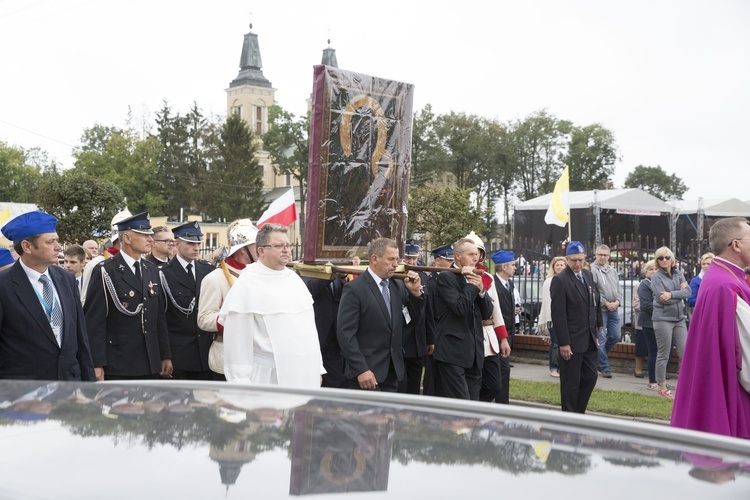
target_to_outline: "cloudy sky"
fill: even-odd
[[[690,188],[685,199],[734,197],[750,200],[744,182],[749,163],[746,152],[750,131],[750,4],[746,0],[614,1],[583,0],[449,1],[383,0],[376,2],[325,0],[258,2],[240,1],[0,0],[0,140],[17,146],[40,147],[65,166],[72,166],[71,149],[78,144],[83,129],[96,124],[123,126],[130,106],[136,116],[152,117],[165,99],[177,110],[185,112],[195,100],[207,115],[226,113],[226,88],[237,73],[242,41],[251,21],[259,39],[265,75],[274,85],[278,104],[298,115],[304,112],[312,84],[312,66],[319,63],[329,35],[342,68],[415,84],[415,110],[430,102],[437,113],[464,112],[506,121],[523,118],[540,109],[579,125],[600,123],[614,132],[622,160],[616,165],[615,187],[621,187],[627,174],[637,165],[659,166],[681,177]]]

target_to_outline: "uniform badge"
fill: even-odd
[[[148,284],[150,292],[150,295],[155,295],[154,286],[156,285],[150,281],[149,280],[149,284]]]
[[[121,303],[123,307],[123,308],[127,309],[129,303],[127,302],[123,302]]]
[[[133,298],[135,294],[134,291],[131,290],[128,295],[132,298],[132,296]]]

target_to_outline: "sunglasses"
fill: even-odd
[[[672,257],[670,256],[661,256],[657,258],[658,261],[671,260]]]

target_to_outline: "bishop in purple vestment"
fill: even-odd
[[[732,218],[716,221],[709,234],[710,245],[717,257],[706,271],[699,290],[699,297],[690,324],[671,421],[672,426],[736,437],[750,439],[750,395],[739,383],[738,374],[742,367],[741,348],[737,323],[737,305],[739,300],[750,304],[750,288],[746,282],[744,269],[750,266],[750,226],[745,218]]]

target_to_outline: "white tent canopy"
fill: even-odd
[[[672,213],[672,207],[658,198],[640,189],[625,189],[578,191],[569,192],[570,209],[585,209],[595,206],[595,193],[598,193],[599,207],[604,210],[615,210],[619,213],[638,215],[652,215],[657,216],[663,213]],[[550,205],[553,194],[549,193],[515,205],[515,210],[546,210]]]
[[[703,214],[708,217],[750,217],[750,203],[744,202],[734,197],[729,199],[703,199]],[[699,199],[694,200],[670,200],[668,203],[678,209],[679,214],[697,214],[699,209]]]

